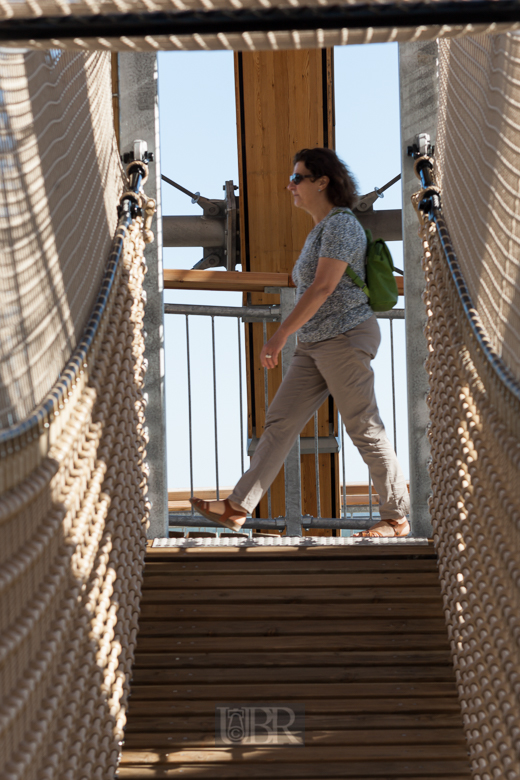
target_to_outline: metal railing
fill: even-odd
[[[338,435],[318,436],[318,412],[314,416],[314,438],[297,438],[285,462],[285,501],[286,513],[284,517],[272,517],[270,488],[267,494],[268,518],[247,517],[243,529],[284,530],[291,536],[302,536],[302,529],[344,529],[357,530],[369,527],[378,517],[371,487],[370,472],[368,476],[368,492],[366,505],[349,506],[346,485],[345,429],[338,413]],[[253,453],[257,439],[253,437],[245,440],[244,407],[245,371],[243,349],[245,323],[263,322],[263,342],[267,342],[267,323],[282,321],[294,307],[295,289],[290,287],[268,288],[264,292],[280,294],[280,305],[215,306],[165,303],[165,314],[185,317],[187,401],[190,489],[190,496],[194,495],[194,464],[192,368],[190,317],[209,317],[211,322],[211,357],[212,389],[208,386],[208,402],[213,408],[213,436],[215,477],[216,481],[215,498],[220,499],[219,438],[219,422],[217,406],[217,359],[215,318],[235,318],[237,323],[236,347],[238,360],[240,455],[242,474],[246,468],[245,456]],[[318,455],[324,452],[339,452],[341,459],[341,518],[321,517],[322,505]],[[317,503],[317,516],[302,515],[300,457],[302,453],[315,454],[315,487]],[[390,333],[391,371],[391,386],[394,444],[397,450],[394,342],[393,321],[404,319],[404,309],[395,309],[390,311],[376,314],[379,320],[388,320]],[[218,525],[199,516],[191,509],[191,513],[169,512],[170,528],[202,529],[221,529]],[[282,353],[282,377],[285,376],[296,345],[296,334],[288,339]],[[264,369],[265,412],[268,408],[268,372]],[[229,345],[226,345],[228,360],[230,356]]]

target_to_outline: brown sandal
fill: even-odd
[[[234,531],[240,531],[243,527],[243,523],[237,523],[231,517],[236,516],[245,518],[247,514],[246,512],[242,515],[235,509],[231,505],[228,498],[224,499],[225,509],[223,513],[219,514],[211,511],[210,507],[211,503],[195,497],[189,500],[193,507],[204,517]]]
[[[402,529],[398,531],[398,527],[387,520],[381,520],[365,532],[363,531],[353,535],[355,537],[363,537],[367,538],[376,537],[405,537],[409,535],[410,531],[410,526],[408,520]]]

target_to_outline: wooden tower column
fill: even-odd
[[[332,50],[289,51],[240,53],[235,55],[240,187],[240,225],[242,270],[247,271],[281,272],[290,273],[313,224],[310,216],[292,205],[292,196],[286,188],[292,171],[292,157],[300,148],[322,146],[334,147],[333,98],[333,69]],[[263,340],[262,323],[250,323],[247,327],[249,437],[260,437],[264,429],[265,411],[264,373],[259,361]],[[323,517],[339,517],[339,474],[337,454],[325,453],[319,456],[321,511]],[[314,455],[302,455],[302,495],[303,513],[317,514]],[[319,436],[337,435],[337,418],[331,398],[319,410]],[[273,517],[285,515],[283,468],[272,487],[271,496]],[[269,372],[268,396],[271,401],[281,381],[281,366]],[[274,295],[252,293],[252,304],[276,303],[279,299]],[[265,497],[257,511],[257,517],[267,517],[267,501]],[[301,434],[306,437],[314,436],[314,424],[312,419]],[[277,327],[275,323],[268,323],[268,339]]]

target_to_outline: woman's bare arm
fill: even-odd
[[[278,364],[278,356],[286,342],[288,337],[310,320],[336,288],[345,272],[347,264],[343,261],[336,259],[320,257],[318,263],[314,281],[301,297],[291,314],[287,317],[270,340],[264,345],[260,357],[261,365],[267,368],[272,368]],[[268,359],[266,355],[272,356]]]

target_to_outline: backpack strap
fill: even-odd
[[[368,297],[370,297],[369,290],[367,285],[365,281],[363,281],[361,277],[355,272],[348,263],[345,272],[345,274],[349,276],[356,286],[360,288],[365,294]]]
[[[344,274],[348,275],[355,285],[363,291],[368,298],[370,297],[369,289],[366,283],[353,269],[348,263]],[[345,208],[343,209],[339,209],[331,213],[330,216],[333,216],[340,213],[345,213],[350,215],[357,219],[354,214],[350,209]],[[322,234],[324,225],[320,230],[318,235],[321,237],[321,232]],[[367,239],[368,241],[368,234]]]

